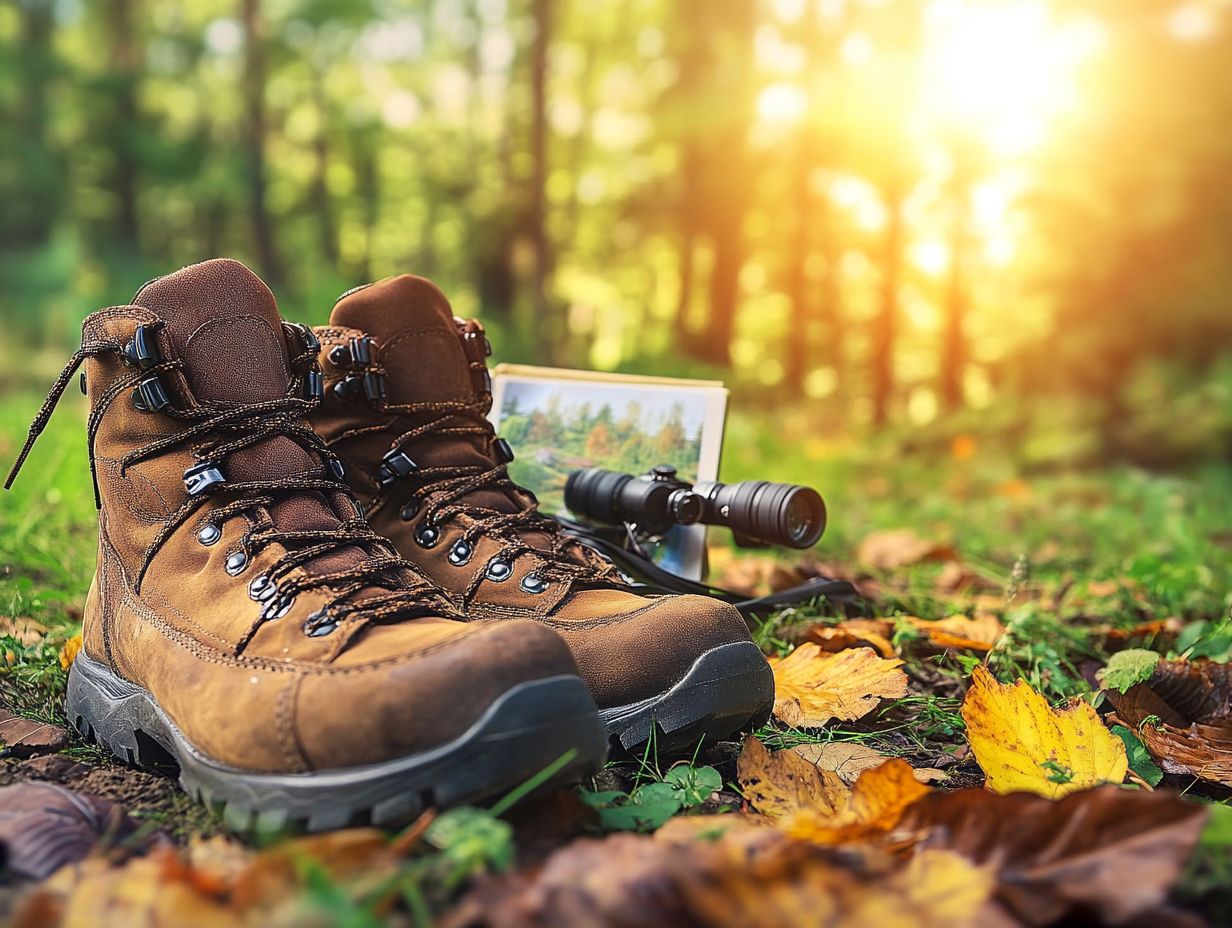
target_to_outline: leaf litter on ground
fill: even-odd
[[[1068,588],[1027,591],[1016,569],[1003,596],[993,596],[985,572],[970,574],[951,549],[900,533],[868,543],[868,565],[945,563],[931,591],[977,594],[912,616],[900,603],[895,618],[841,618],[784,628],[774,647],[792,651],[772,661],[778,691],[773,724],[762,733],[786,748],[774,752],[752,737],[726,762],[678,764],[662,773],[646,765],[621,788],[562,793],[570,802],[548,804],[563,824],[547,828],[530,867],[523,851],[524,814],[506,820],[484,810],[461,809],[426,817],[394,841],[364,828],[285,842],[261,852],[220,837],[124,858],[97,853],[61,868],[29,898],[25,925],[94,925],[99,915],[149,925],[377,923],[409,913],[416,924],[444,911],[444,925],[510,928],[560,924],[607,926],[832,924],[839,926],[1021,926],[1084,918],[1083,924],[1181,924],[1167,900],[1209,817],[1206,809],[1163,789],[1153,794],[1106,784],[1160,785],[1165,773],[1152,765],[1148,733],[1160,727],[1162,713],[1147,714],[1140,725],[1109,723],[1081,699],[1054,709],[1065,672],[1079,673],[1036,632],[1046,618],[1055,623]],[[1227,718],[1226,680],[1181,686],[1162,678],[1146,653],[1113,658],[1102,677],[1110,702],[1122,698],[1170,700],[1171,720],[1218,728],[1220,698]],[[965,689],[961,716],[943,726],[955,777],[917,761],[942,755],[887,742],[885,719],[905,717],[917,723],[939,709],[938,692],[956,709]],[[1068,634],[1109,642],[1108,653],[1176,629],[1143,621],[1123,635],[1091,623]],[[959,761],[969,745],[985,776],[985,789],[944,790],[979,776],[971,760]],[[1125,596],[1126,584],[1110,583],[1084,595]],[[1022,670],[1037,684],[998,682]],[[656,833],[578,838],[578,834],[623,831]],[[724,790],[725,775],[738,785],[743,801]],[[62,668],[73,660],[72,640],[59,656]]]

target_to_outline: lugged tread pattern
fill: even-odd
[[[739,732],[760,726],[769,718],[773,706],[774,692],[773,674],[761,650],[753,642],[737,642],[717,647],[700,655],[685,676],[667,691],[637,703],[601,710],[600,715],[608,728],[612,750],[638,753],[654,735],[655,749],[663,756],[691,751],[701,741],[724,740]]]
[[[184,738],[145,690],[119,678],[99,664],[80,654],[70,671],[66,709],[69,720],[80,733],[129,765],[166,770],[169,760],[177,766],[179,781],[188,794],[213,810],[229,828],[242,833],[316,832],[363,824],[391,828],[412,820],[427,808],[476,803],[502,795],[559,759],[570,748],[578,753],[552,780],[552,784],[575,782],[598,771],[606,758],[607,738],[585,684],[575,676],[560,676],[521,684],[507,692],[469,730],[449,744],[427,752],[374,765],[301,774],[258,774],[211,762]]]

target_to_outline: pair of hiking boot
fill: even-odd
[[[98,564],[83,615],[83,646],[70,671],[66,710],[71,722],[122,759],[145,765],[175,764],[186,790],[214,807],[236,828],[318,830],[360,823],[397,825],[428,807],[477,802],[502,794],[548,769],[558,783],[597,771],[612,743],[637,751],[653,737],[660,752],[683,751],[766,718],[774,695],[771,673],[736,609],[703,596],[640,596],[596,553],[565,537],[506,472],[513,451],[488,425],[490,348],[480,324],[456,319],[440,290],[423,279],[404,275],[351,291],[336,303],[328,326],[315,329],[282,320],[269,288],[239,262],[218,258],[149,282],[125,305],[101,310],[85,319],[81,344],[40,410],[9,480],[10,484],[78,366],[90,405],[87,434],[100,514]]]

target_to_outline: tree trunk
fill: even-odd
[[[339,257],[337,234],[328,187],[329,150],[327,131],[330,121],[323,76],[315,64],[311,66],[311,88],[313,103],[318,115],[318,129],[313,142],[314,165],[310,191],[313,210],[316,216],[322,257],[332,268],[337,269]]]
[[[812,212],[810,177],[814,160],[813,143],[810,130],[806,125],[800,129],[799,147],[791,192],[796,221],[789,256],[787,292],[791,307],[790,320],[785,339],[784,352],[786,359],[785,385],[796,397],[803,394],[804,381],[812,362],[813,342],[813,316],[807,270],[812,244],[811,216]]]
[[[537,326],[549,333],[549,344],[557,344],[554,320],[550,319],[548,284],[552,263],[547,227],[547,192],[549,131],[547,113],[548,56],[552,34],[553,0],[533,0],[533,14],[535,33],[531,51],[531,87],[532,109],[531,145],[532,163],[531,198],[528,225],[534,258],[532,290]]]
[[[11,175],[14,184],[5,184],[7,221],[0,233],[0,243],[7,247],[32,248],[44,245],[49,241],[62,199],[56,159],[51,151],[48,136],[49,109],[48,92],[54,69],[52,46],[54,23],[52,0],[29,0],[17,6],[20,13],[20,38],[14,53],[20,89],[14,112],[13,143],[7,154],[16,160]]]
[[[375,230],[379,217],[380,182],[376,140],[368,137],[366,133],[352,132],[352,139],[354,167],[358,194],[362,210],[363,224],[363,250],[356,269],[357,280],[367,281],[372,279],[372,258]]]
[[[134,29],[134,0],[107,0],[106,15],[109,43],[109,79],[111,83],[114,109],[109,117],[112,121],[108,132],[112,158],[109,186],[116,200],[115,231],[109,244],[132,255],[140,252],[140,233],[138,199],[139,177],[138,157],[135,144],[138,115],[137,93],[140,67],[140,48]]]
[[[894,354],[897,338],[899,307],[899,294],[904,230],[903,211],[903,194],[898,184],[892,184],[885,194],[888,216],[884,242],[882,291],[879,310],[873,322],[871,364],[873,423],[876,427],[883,427],[888,420],[889,410],[895,387]]]
[[[847,369],[846,350],[847,325],[844,318],[842,298],[839,282],[840,247],[833,225],[832,206],[824,201],[816,205],[817,211],[815,215],[816,233],[823,262],[823,275],[819,284],[818,317],[823,327],[823,338],[817,344],[821,355],[835,371],[836,393],[844,393]]]
[[[731,366],[730,346],[734,333],[739,300],[739,279],[744,259],[744,238],[741,226],[742,211],[719,221],[710,233],[715,255],[710,283],[710,312],[707,326],[699,343],[703,359],[719,366]]]
[[[242,0],[242,21],[245,39],[245,53],[243,87],[246,122],[245,147],[248,165],[248,206],[255,256],[264,276],[272,282],[280,282],[283,277],[267,203],[266,126],[265,94],[266,84],[266,64],[263,23],[258,0]]]
[[[961,408],[964,400],[963,389],[965,369],[968,357],[965,327],[969,298],[966,269],[969,247],[969,205],[970,183],[967,171],[960,157],[957,162],[951,197],[952,202],[950,264],[946,292],[945,314],[939,375],[939,390],[942,409],[951,412]]]

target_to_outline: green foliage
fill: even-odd
[[[1160,654],[1144,649],[1128,649],[1113,654],[1106,666],[1098,674],[1100,681],[1108,688],[1123,693],[1136,684],[1150,680],[1160,659]]]
[[[514,858],[513,828],[487,810],[467,807],[460,807],[443,812],[430,825],[425,836],[428,842],[441,851],[448,866],[447,884],[451,886],[460,885],[467,877],[486,871],[503,872],[512,866]]]
[[[1163,772],[1155,762],[1141,740],[1129,729],[1122,725],[1113,725],[1110,730],[1121,739],[1125,746],[1130,769],[1152,787],[1156,786],[1163,780]]]
[[[674,815],[703,804],[722,787],[722,777],[713,767],[695,767],[689,764],[680,764],[670,769],[661,781],[643,783],[628,793],[621,791],[580,791],[582,800],[598,811],[601,825],[605,830],[620,831],[654,831]]]

